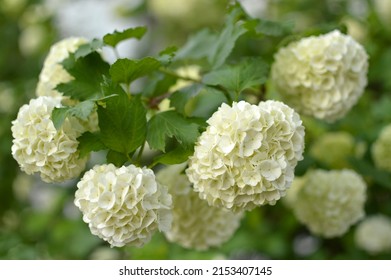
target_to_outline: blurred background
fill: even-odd
[[[20,107],[35,96],[35,89],[43,62],[52,44],[65,37],[80,36],[90,39],[102,37],[106,33],[142,25],[148,26],[148,35],[140,41],[122,42],[118,50],[121,57],[136,58],[172,45],[182,46],[191,33],[205,27],[218,30],[223,21],[228,0],[50,0],[0,0],[0,242],[0,259],[391,259],[391,252],[369,254],[357,246],[354,239],[355,225],[342,238],[322,239],[311,235],[306,228],[299,223],[283,202],[259,208],[247,213],[235,235],[221,247],[201,252],[182,248],[178,245],[167,242],[162,234],[155,234],[151,242],[141,248],[111,248],[102,240],[92,235],[73,204],[76,180],[59,185],[45,184],[37,177],[23,174],[11,154],[12,137],[10,127]],[[365,177],[369,187],[366,208],[367,215],[379,213],[391,217],[391,177],[389,172],[376,169],[370,155],[370,149],[383,127],[391,122],[391,0],[289,0],[241,0],[243,7],[253,17],[286,23],[293,27],[293,33],[308,34],[340,26],[365,47],[370,57],[369,82],[364,95],[346,118],[332,125],[304,117],[306,129],[306,147],[305,158],[296,169],[298,176],[303,175],[308,168],[318,167],[328,169],[353,168]],[[238,42],[236,53],[240,55],[258,54],[270,62],[280,42],[273,38],[263,40],[261,45],[249,43],[244,39]],[[327,148],[329,134],[342,132],[345,144],[331,144],[331,150]],[[108,49],[102,53],[108,61],[114,60],[114,54]],[[323,154],[334,149],[339,150],[334,154]]]

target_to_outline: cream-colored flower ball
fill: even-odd
[[[153,171],[146,168],[139,168],[133,165],[125,166],[118,168],[111,164],[105,164],[103,165],[97,165],[92,169],[86,172],[83,177],[77,185],[78,190],[75,195],[75,205],[82,211],[84,222],[88,223],[92,234],[96,235],[111,244],[112,247],[120,247],[127,245],[140,247],[149,241],[154,233],[158,230],[163,231],[167,231],[171,226],[172,217],[171,210],[172,200],[165,187],[157,183]]]
[[[382,169],[391,172],[391,125],[386,125],[382,130],[378,138],[373,144],[371,152],[372,152],[372,157],[376,167],[380,169]]]
[[[79,143],[77,139],[85,130],[78,120],[74,118],[67,118],[60,129],[57,131],[51,119],[52,110],[56,107],[61,107],[61,99],[52,97],[38,97],[38,98],[30,100],[29,104],[23,105],[19,111],[16,120],[13,121],[11,129],[13,138],[12,155],[19,164],[22,171],[28,174],[39,173],[43,181],[48,182],[62,182],[66,180],[78,177],[85,167],[87,158],[79,158],[79,153],[77,149]]]
[[[345,168],[349,168],[349,163],[348,159],[355,155],[355,141],[354,137],[350,134],[341,130],[336,132],[329,132],[321,136],[313,142],[313,144],[310,149],[310,154],[316,159],[321,162],[326,164],[330,168],[338,169]]]
[[[234,102],[232,107],[224,104],[215,112],[207,122],[209,125],[196,142],[194,154],[190,157],[189,166],[186,173],[196,192],[212,206],[224,207],[233,211],[250,210],[257,206],[267,204],[274,205],[286,192],[294,178],[294,169],[298,161],[302,159],[302,155],[304,148],[304,128],[298,114],[292,109],[281,102],[268,100],[257,105],[252,105],[244,101]]]
[[[353,107],[361,96],[367,83],[368,56],[364,48],[351,37],[336,30],[323,35],[307,37],[280,49],[275,55],[275,59],[271,71],[271,77],[274,85],[284,101],[299,112],[308,115],[330,122],[337,120],[345,116],[349,110]]]
[[[320,170],[313,170],[308,172],[305,176],[305,181],[295,196],[295,201],[291,204],[295,215],[299,221],[306,225],[313,234],[328,238],[338,237],[346,233],[350,227],[364,217],[364,206],[366,199],[366,184],[360,175],[352,170],[345,169],[343,170],[334,170],[330,171]]]
[[[44,62],[43,67],[39,76],[39,79],[36,91],[36,96],[46,96],[59,97],[63,95],[55,89],[58,85],[62,83],[66,83],[72,80],[73,78],[64,68],[60,63],[65,59],[68,58],[69,54],[76,51],[78,47],[88,42],[83,38],[71,37],[62,40],[54,44],[50,49],[49,53],[46,58]]]
[[[371,254],[377,254],[391,251],[391,219],[385,215],[379,214],[378,215],[370,216],[366,218],[360,223],[356,229],[355,234],[355,240],[358,247],[366,251]]]
[[[164,234],[169,241],[177,243],[184,247],[189,249],[204,250],[214,247],[220,246],[231,238],[239,227],[242,216],[242,212],[236,213],[223,208],[209,206],[207,202],[199,198],[198,194],[194,192],[188,179],[184,173],[185,165],[182,164],[178,165],[172,165],[164,168],[157,173],[157,181],[169,187],[169,191],[173,198],[173,221],[172,228]]]

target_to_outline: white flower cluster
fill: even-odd
[[[360,175],[351,170],[345,169],[343,170],[334,170],[330,171],[318,170],[313,170],[307,173],[304,177],[304,182],[298,185],[299,189],[294,197],[295,201],[290,201],[291,206],[297,219],[307,226],[312,233],[327,238],[337,237],[342,235],[354,224],[364,216],[364,205],[366,198],[366,184]]]
[[[67,118],[60,130],[56,130],[51,119],[52,110],[56,107],[61,107],[61,102],[59,98],[49,97],[38,97],[38,98],[30,100],[29,104],[23,105],[20,109],[16,119],[12,123],[12,133],[13,139],[12,154],[20,166],[21,170],[29,174],[39,172],[43,181],[48,182],[60,182],[77,177],[84,170],[87,158],[79,158],[79,152],[77,151],[78,143],[77,139],[85,129],[76,118]]]
[[[173,221],[172,228],[165,233],[168,240],[177,243],[186,248],[190,249],[205,250],[211,247],[219,246],[231,238],[240,225],[240,221],[244,213],[234,213],[224,208],[209,206],[207,202],[199,198],[198,194],[194,192],[186,175],[182,173],[186,165],[180,165],[174,165],[166,167],[158,172],[156,176],[158,181],[168,187],[169,191],[173,198]]]
[[[252,105],[244,101],[234,102],[231,107],[224,103],[207,121],[209,125],[199,138],[195,146],[194,155],[190,157],[189,167],[186,171],[190,181],[202,199],[206,199],[211,206],[225,207],[234,211],[250,210],[257,206],[267,204],[273,205],[284,195],[294,178],[294,169],[298,161],[302,159],[302,155],[304,148],[304,128],[298,114],[281,102],[268,100],[257,105]]]
[[[381,214],[377,214],[379,215],[369,216],[359,224],[355,232],[355,240],[358,247],[366,251],[371,254],[377,254],[391,251],[391,219],[388,217]]]
[[[77,185],[78,189],[75,195],[75,205],[80,209],[83,214],[83,220],[88,223],[92,234],[96,235],[111,244],[112,247],[121,247],[125,245],[141,246],[150,240],[154,232],[158,230],[166,231],[170,228],[172,219],[171,209],[172,201],[167,189],[156,182],[154,174],[152,170],[145,168],[139,168],[132,165],[118,168],[111,164],[105,164],[103,165],[97,165],[92,169],[86,172],[81,180]]]
[[[381,131],[379,136],[372,146],[372,157],[377,168],[378,168],[391,172],[391,125],[387,125]]]
[[[350,134],[341,130],[336,132],[329,132],[322,135],[314,141],[310,149],[310,154],[317,160],[321,162],[326,164],[329,168],[340,169],[349,167],[348,158],[354,156],[355,152],[355,141],[354,137]]]
[[[331,122],[341,118],[353,107],[362,94],[367,83],[368,55],[362,46],[349,36],[336,30],[323,35],[307,37],[297,42],[292,43],[278,51],[275,56],[275,61],[272,66],[272,80],[285,102],[301,113]]]
[[[70,82],[73,78],[64,68],[60,63],[69,56],[69,54],[76,51],[78,47],[87,42],[85,38],[77,38],[71,37],[62,40],[53,45],[50,50],[44,62],[43,68],[40,73],[36,93],[37,96],[47,96],[58,97],[63,95],[55,89],[58,84]]]

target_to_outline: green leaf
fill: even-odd
[[[97,39],[94,39],[90,42],[82,45],[76,50],[75,55],[74,53],[76,59],[78,59],[82,57],[84,57],[94,52],[95,52],[103,47],[103,43],[101,40]]]
[[[123,59],[119,59],[111,66],[110,70],[110,74],[114,82],[121,83],[129,84],[133,81],[141,77],[149,74],[158,69],[161,65],[160,61],[152,57],[146,57],[139,60],[133,60],[125,58]]]
[[[283,36],[287,36],[287,35],[292,33],[293,27],[293,22],[289,21],[281,22],[277,22],[268,20],[260,19],[254,19],[256,20],[252,20],[245,23],[245,27],[249,29],[254,31],[257,35],[264,35],[278,37]]]
[[[101,140],[109,149],[126,155],[134,151],[143,144],[145,140],[147,127],[146,110],[143,105],[139,96],[133,96],[130,98],[125,94],[121,94],[116,97],[111,98],[107,100],[105,106],[98,106],[98,113],[99,125],[101,133]]]
[[[193,84],[193,85],[183,88],[178,91],[174,92],[170,97],[170,105],[176,109],[176,111],[184,115],[186,115],[186,106],[189,101],[190,100],[199,94],[204,88],[205,87],[201,84]]]
[[[54,108],[51,115],[52,121],[57,131],[58,130],[60,129],[68,114],[69,108],[67,107],[62,107],[60,108]]]
[[[172,86],[176,83],[177,79],[177,78],[170,75],[166,75],[161,73],[153,73],[151,77],[150,81],[146,84],[142,94],[147,97],[155,97],[167,94],[171,86]]]
[[[71,55],[61,63],[64,67],[74,78],[74,79],[67,83],[61,83],[55,88],[64,94],[64,95],[69,96],[73,99],[84,100],[100,95],[101,90],[100,85],[102,81],[102,77],[108,73],[109,68],[109,64],[103,61],[101,57],[98,53],[94,52],[86,56],[76,59],[74,55]]]
[[[186,161],[193,153],[193,149],[184,149],[183,147],[179,146],[173,150],[161,155],[154,158],[153,165],[155,165],[158,163],[166,164],[167,165],[178,164]]]
[[[109,150],[107,154],[106,159],[107,163],[111,163],[118,167],[120,167],[124,165],[127,161],[128,160],[127,156],[122,153],[117,152],[112,150]]]
[[[74,116],[78,118],[83,120],[87,120],[90,114],[91,114],[95,107],[95,102],[92,100],[87,100],[82,102],[81,102],[76,105],[72,107],[68,107],[54,108],[52,112],[52,120],[56,129],[60,129],[63,123],[68,116]]]
[[[237,95],[245,89],[260,85],[267,81],[268,75],[268,66],[262,59],[258,58],[249,58],[251,59],[246,59],[237,65],[231,66],[226,66],[217,70],[211,72],[203,76],[203,82],[208,85],[220,85]]]
[[[101,140],[99,134],[88,132],[86,132],[76,139],[79,143],[78,147],[79,153],[79,157],[82,158],[87,155],[91,152],[94,151],[98,151],[107,149],[107,148]]]
[[[355,158],[350,158],[349,161],[351,163],[355,170],[357,170],[361,175],[365,176],[369,176],[372,180],[376,182],[380,185],[388,189],[391,189],[391,175],[389,172],[382,170],[378,169],[368,162],[364,160],[360,160]]]
[[[231,53],[239,37],[246,33],[248,31],[243,21],[239,20],[246,16],[244,12],[239,3],[232,8],[230,13],[227,18],[225,27],[220,34],[217,39],[214,43],[210,53],[209,52],[208,60],[211,65],[215,69],[219,68],[225,61]]]
[[[144,36],[147,31],[147,27],[137,27],[133,28],[130,28],[120,32],[116,31],[113,33],[106,34],[103,38],[103,42],[107,45],[114,47],[116,47],[116,45],[122,41],[133,38],[139,40]]]
[[[113,82],[110,77],[103,76],[103,78],[101,84],[101,91],[105,97],[108,97],[114,94],[126,94],[126,93],[119,83],[115,83]]]
[[[226,96],[219,90],[209,87],[205,87],[200,93],[193,98],[191,98],[185,108],[186,110],[186,115],[198,118],[207,119],[220,107],[222,103],[228,103]]]
[[[160,150],[164,152],[166,147],[167,139],[173,137],[182,145],[184,149],[191,149],[193,146],[199,135],[198,125],[191,122],[178,113],[174,111],[167,111],[156,114],[150,120],[148,124],[148,129],[147,140],[151,148],[154,149]]]
[[[175,58],[176,60],[185,59],[198,59],[208,57],[211,50],[215,44],[217,40],[217,35],[213,33],[208,29],[203,29],[191,37],[189,39],[183,47],[179,49]]]
[[[159,53],[159,55],[158,59],[162,64],[167,66],[168,65],[172,62],[173,58],[174,58],[178,48],[175,46],[171,46],[169,47],[168,47]]]

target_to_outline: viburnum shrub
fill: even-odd
[[[190,37],[181,48],[170,46],[157,53],[135,59],[120,57],[110,64],[101,57],[101,48],[116,48],[122,41],[130,39],[141,40],[147,31],[146,27],[136,27],[114,32],[89,41],[81,38],[67,38],[53,45],[46,59],[40,76],[35,99],[21,107],[16,119],[12,123],[12,154],[24,172],[31,174],[38,173],[45,182],[59,182],[75,179],[75,203],[92,233],[116,247],[145,245],[156,231],[162,231],[170,242],[176,242],[184,247],[202,250],[221,245],[233,236],[243,217],[249,210],[266,205],[274,205],[288,193],[295,176],[295,168],[303,158],[305,143],[305,128],[299,113],[309,114],[330,122],[344,117],[361,95],[366,84],[367,55],[363,47],[349,36],[337,30],[318,36],[303,38],[278,49],[276,45],[293,32],[289,26],[275,22],[250,18],[236,2],[229,7],[225,22],[220,31],[203,29]],[[365,183],[354,172],[326,173],[316,171],[305,177],[305,189],[295,192],[290,204],[297,206],[295,211],[301,221],[317,234],[329,237],[342,234],[364,214],[362,207],[365,200]],[[262,40],[269,38],[276,42],[274,58],[252,50],[253,56],[242,56],[240,50],[247,40],[262,46]],[[92,151],[105,154],[105,163],[91,163],[92,169],[86,171],[86,164]],[[273,100],[276,95],[270,88],[275,89],[283,100]]]

